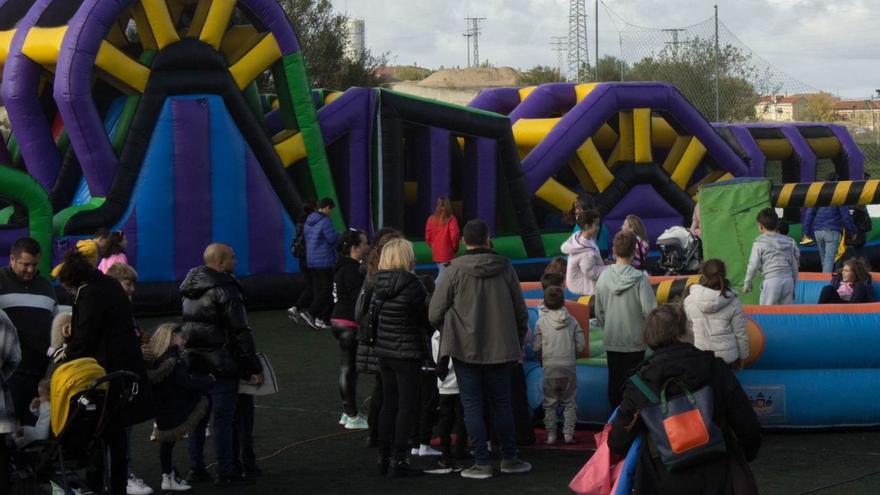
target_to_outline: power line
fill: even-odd
[[[469,41],[472,36],[473,38],[473,65],[478,67],[480,65],[479,48],[479,36],[481,33],[480,23],[487,19],[480,17],[467,17],[464,19],[470,23],[468,31],[465,35]],[[471,65],[469,60],[469,67]]]
[[[588,76],[589,56],[587,44],[588,37],[587,32],[587,17],[586,4],[585,0],[570,0],[569,5],[569,19],[568,54],[569,58],[568,77],[569,81],[579,83],[587,82]]]
[[[551,42],[552,50],[557,52],[557,68],[560,80],[564,80],[564,55],[567,50],[566,46],[567,42],[567,37],[553,36]]]

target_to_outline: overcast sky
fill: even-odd
[[[466,25],[465,16],[486,17],[480,42],[480,57],[495,65],[528,68],[538,64],[556,66],[557,58],[550,45],[550,36],[567,36],[568,0],[333,0],[335,7],[351,16],[365,18],[366,45],[375,53],[390,52],[394,64],[417,64],[431,68],[467,65]],[[778,69],[810,86],[847,97],[865,97],[880,87],[880,3],[876,0],[718,0],[721,21],[747,46]],[[609,8],[633,24],[661,28],[671,28],[692,25],[712,16],[712,1],[686,0],[604,0]],[[599,10],[600,54],[620,55],[618,32],[612,22],[623,28],[621,19],[614,19],[601,4]],[[589,14],[590,58],[594,52],[592,35],[594,0],[587,0]]]

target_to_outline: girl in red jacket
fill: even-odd
[[[443,265],[452,260],[459,248],[461,234],[457,221],[452,212],[451,202],[448,197],[443,196],[437,199],[435,210],[426,222],[425,239],[432,251],[432,259],[438,266],[439,272],[443,271]]]

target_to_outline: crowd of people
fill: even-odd
[[[602,328],[608,369],[607,401],[616,412],[609,440],[610,449],[622,455],[645,425],[638,412],[646,406],[645,388],[659,394],[673,377],[681,382],[674,394],[710,385],[714,395],[714,419],[729,435],[727,455],[746,472],[760,445],[757,420],[732,370],[742,369],[750,354],[745,316],[722,259],[708,259],[701,265],[699,282],[690,287],[681,303],[658,306],[648,278],[648,241],[643,221],[633,214],[626,217],[605,260],[597,242],[603,231],[600,214],[586,198],[573,207],[575,230],[560,248],[567,257],[553,259],[540,280],[545,293],[532,329],[517,275],[509,259],[493,250],[488,225],[473,219],[460,228],[448,198],[440,198],[424,229],[438,272],[437,277],[417,276],[414,247],[398,230],[383,228],[372,237],[356,228],[337,233],[332,220],[335,203],[327,197],[310,206],[299,220],[291,254],[298,259],[307,285],[287,314],[316,330],[330,330],[339,347],[340,426],[368,432],[366,444],[377,449],[377,471],[392,478],[455,473],[470,479],[487,479],[499,473],[527,473],[532,466],[520,458],[517,445],[534,442],[522,363],[528,343],[543,366],[546,443],[575,443],[577,375],[576,358],[587,347],[583,329],[566,308],[566,292],[593,298],[595,323]],[[263,368],[249,326],[242,287],[234,276],[236,257],[231,247],[214,243],[204,249],[204,264],[190,270],[180,287],[182,323],[164,323],[150,333],[140,329],[131,309],[138,273],[127,263],[125,234],[99,230],[92,239],[79,241],[52,274],[71,295],[72,307],[58,306],[51,282],[38,274],[40,244],[26,237],[12,245],[9,266],[0,270],[0,466],[0,488],[5,486],[10,448],[49,437],[50,379],[57,366],[88,356],[109,371],[126,370],[138,376],[139,389],[101,433],[105,450],[94,454],[85,482],[95,490],[133,495],[154,493],[134,472],[130,447],[131,425],[153,420],[164,491],[189,491],[194,484],[210,481],[223,485],[245,483],[261,475],[254,451],[254,397],[238,387],[263,384]],[[780,221],[774,209],[764,209],[755,218],[761,234],[753,244],[742,292],[750,292],[755,274],[762,273],[761,304],[790,304],[798,278],[799,244],[779,231]],[[715,460],[681,475],[670,472],[644,448],[638,483],[642,493],[680,493],[679,488],[726,482],[731,464]],[[820,303],[859,303],[873,300],[870,272],[864,260],[848,259],[821,294]],[[817,209],[806,212],[805,233],[816,239],[825,266],[848,224],[847,209]],[[186,437],[190,470],[184,478],[174,469],[173,448]],[[376,379],[367,411],[359,407],[357,390],[360,374]],[[215,478],[207,471],[203,445],[207,434],[212,436],[217,468]],[[432,457],[429,467],[410,463],[411,457]],[[440,437],[439,451],[430,445],[435,433]]]

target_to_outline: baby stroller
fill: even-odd
[[[700,239],[685,228],[680,226],[674,226],[664,231],[657,239],[657,244],[660,250],[660,266],[666,271],[666,275],[692,274],[698,273],[702,259],[702,248]]]
[[[104,447],[100,439],[108,423],[137,392],[137,375],[127,371],[119,371],[108,374],[93,358],[80,358],[64,364],[53,373],[50,390],[51,406],[51,434],[49,440],[34,442],[14,454],[12,461],[13,467],[12,478],[13,494],[58,493],[60,488],[65,495],[92,493],[75,474],[89,465],[94,455],[103,455]],[[111,394],[119,394],[119,398],[113,398]]]

